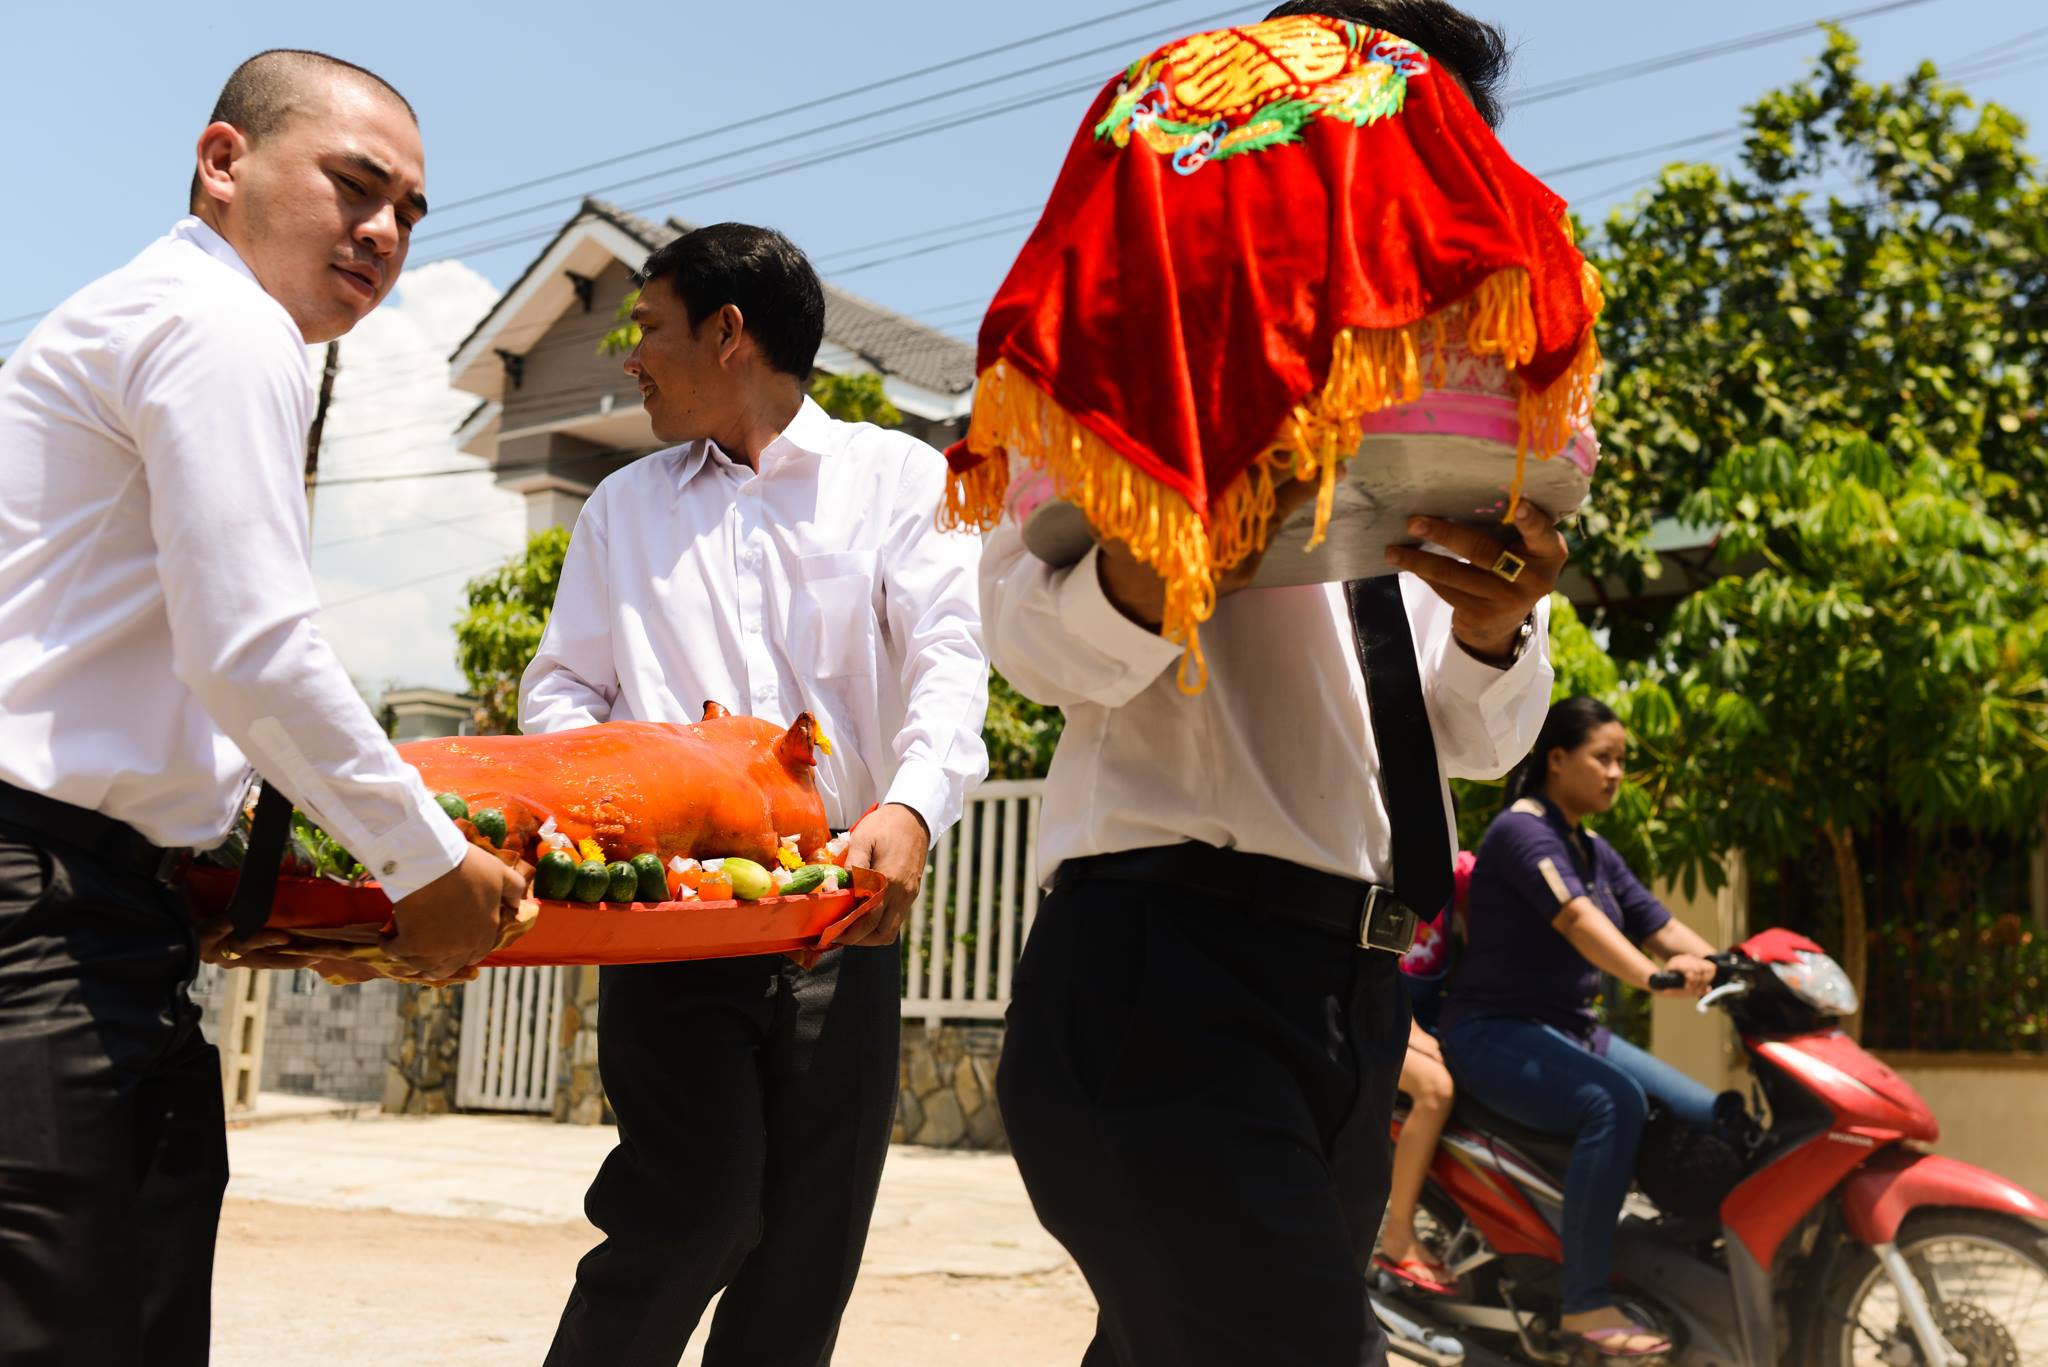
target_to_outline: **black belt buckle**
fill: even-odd
[[[1360,913],[1357,943],[1361,948],[1405,955],[1413,945],[1418,927],[1418,919],[1415,913],[1397,900],[1391,890],[1378,886],[1370,886]]]

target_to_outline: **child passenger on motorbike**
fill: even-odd
[[[1428,1169],[1453,1106],[1455,1089],[1435,1033],[1451,962],[1451,940],[1463,913],[1475,856],[1463,850],[1456,857],[1453,901],[1432,920],[1419,925],[1414,943],[1400,964],[1410,996],[1413,1018],[1398,1087],[1409,1098],[1409,1109],[1394,1151],[1389,1198],[1374,1263],[1419,1291],[1448,1295],[1456,1290],[1452,1273],[1417,1232],[1415,1220]]]
[[[1458,1086],[1474,1099],[1529,1129],[1576,1136],[1566,1178],[1563,1217],[1562,1329],[1582,1338],[1604,1357],[1648,1356],[1669,1350],[1664,1337],[1631,1322],[1608,1289],[1613,1233],[1629,1187],[1651,1096],[1689,1127],[1714,1131],[1716,1093],[1599,1025],[1592,1010],[1603,972],[1646,991],[1659,960],[1686,979],[1671,995],[1702,995],[1713,982],[1712,946],[1674,917],[1634,876],[1613,846],[1584,828],[1583,819],[1612,808],[1622,778],[1628,735],[1613,711],[1594,698],[1574,697],[1553,704],[1532,753],[1508,780],[1508,805],[1490,826],[1477,854],[1468,898],[1465,948],[1441,1015],[1443,1045]]]

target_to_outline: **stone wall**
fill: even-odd
[[[387,1062],[399,1033],[401,1000],[415,990],[387,980],[343,986],[328,985],[315,972],[304,971],[272,973],[262,1064],[262,1089],[356,1101],[376,1101],[385,1094]]]
[[[441,1114],[455,1111],[463,992],[460,987],[422,988],[399,986],[396,1010],[395,1038],[383,1092],[383,1110],[398,1114]]]
[[[904,1021],[902,1029],[900,1095],[892,1141],[939,1147],[1006,1151],[1007,1140],[994,1092],[995,1071],[1003,1040],[1003,1026],[992,1023],[945,1023],[933,1027],[922,1021]]]
[[[552,1114],[558,1123],[590,1125],[613,1123],[614,1117],[598,1076],[597,1042],[599,970],[595,965],[565,968],[560,1023],[560,1047]]]

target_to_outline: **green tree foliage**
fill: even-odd
[[[1723,526],[1728,555],[1762,562],[1752,574],[1725,576],[1678,607],[1665,638],[1664,659],[1647,667],[1626,701],[1660,819],[1667,865],[1687,875],[1715,876],[1717,852],[1737,848],[1766,861],[1802,856],[1820,844],[1833,860],[1841,909],[1844,962],[1859,988],[1866,978],[1865,877],[1859,852],[1888,812],[1924,829],[1954,826],[2014,834],[2037,828],[2048,796],[2048,543],[2023,524],[1992,510],[2014,507],[2012,479],[1975,461],[1921,449],[1904,464],[1866,435],[1813,425],[1797,446],[1773,438],[1728,453],[1686,505],[1686,515]]]
[[[1862,80],[1855,41],[1830,29],[1826,49],[1807,79],[1766,95],[1745,112],[1746,140],[1731,172],[1700,164],[1666,170],[1655,187],[1609,219],[1588,250],[1608,283],[1602,340],[1609,360],[1598,423],[1605,454],[1593,505],[1582,520],[1581,564],[1637,578],[1655,568],[1641,541],[1654,517],[1671,513],[1726,453],[1774,437],[1798,446],[1812,424],[1866,433],[1902,467],[1928,448],[1978,459],[1991,471],[2015,477],[1994,495],[2000,512],[2039,528],[2048,522],[2048,482],[2041,479],[2044,324],[2048,324],[2048,201],[2020,119],[1995,105],[1978,106],[1925,63],[1895,85]]]
[[[809,389],[811,397],[830,415],[843,421],[871,423],[883,427],[895,427],[903,422],[902,414],[885,394],[882,376],[873,372],[837,374],[814,372]]]
[[[1980,107],[1925,64],[1894,85],[1863,80],[1854,41],[1834,30],[1810,76],[1753,104],[1734,171],[1682,166],[1608,221],[1592,253],[1609,284],[1604,339],[1610,363],[1599,419],[1605,459],[1578,553],[1581,565],[1637,585],[1657,567],[1642,540],[1655,517],[1720,529],[1716,578],[1667,615],[1613,613],[1602,619],[1624,671],[1619,701],[1642,758],[1643,838],[1661,872],[1718,883],[1723,852],[1738,849],[1763,862],[1819,854],[1834,871],[1845,963],[1860,987],[1866,975],[1864,848],[1883,821],[2006,832],[2036,829],[2048,790],[2048,636],[2042,534],[2048,527],[2048,470],[2040,382],[2048,304],[2048,206],[2018,118],[1995,106]]]
[[[1045,776],[1064,726],[1064,716],[1059,709],[1038,704],[1018,693],[999,672],[991,670],[988,710],[983,735],[989,754],[991,779],[1024,779]]]
[[[467,679],[470,693],[479,700],[477,724],[484,733],[516,733],[519,679],[537,650],[553,606],[570,537],[569,529],[558,527],[531,535],[525,549],[496,571],[471,580],[466,587],[467,608],[456,624],[457,662]]]

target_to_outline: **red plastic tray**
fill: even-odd
[[[827,949],[881,897],[886,880],[869,870],[854,869],[849,889],[759,900],[589,904],[542,900],[536,924],[522,937],[482,961],[485,966],[633,964]],[[392,905],[375,883],[352,887],[324,879],[280,876],[268,926],[280,929],[389,925]],[[234,870],[195,865],[187,867],[182,882],[201,913],[224,913],[239,875]]]

